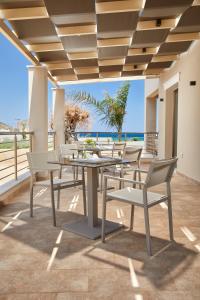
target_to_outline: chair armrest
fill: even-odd
[[[148,171],[147,170],[139,169],[134,169],[132,170],[137,172],[144,173],[148,173]]]
[[[123,182],[127,182],[129,183],[136,184],[145,185],[145,182],[143,181],[137,181],[129,179],[127,179],[119,177],[112,176],[108,175],[104,175],[104,178],[111,179]]]
[[[42,169],[35,168],[31,168],[31,170],[33,173],[44,172],[49,172],[58,171],[62,168],[60,166],[57,168],[50,168],[52,167],[46,168],[40,168]]]

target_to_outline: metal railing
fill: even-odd
[[[33,132],[0,132],[0,181],[5,182],[8,178],[17,180],[19,175],[22,174],[24,170],[28,167],[26,155],[26,152],[32,151],[32,140]]]
[[[55,134],[57,134],[53,131],[49,131],[51,132],[48,132],[48,150],[50,151],[51,150],[55,150]]]
[[[158,147],[158,132],[122,132],[120,135],[120,139],[128,144],[137,144],[142,146],[143,148],[143,153],[148,153],[153,155],[156,156],[158,151],[157,149]],[[75,133],[78,139],[83,140],[92,139],[98,142],[105,144],[113,143],[118,141],[118,133],[116,132],[105,132],[87,131],[83,132],[81,131]]]
[[[26,154],[27,152],[32,151],[33,132],[0,132],[0,184],[6,183],[8,181],[13,179],[17,180],[19,176],[23,174],[28,168],[28,164]],[[55,149],[55,132],[48,132],[48,150],[52,150]]]

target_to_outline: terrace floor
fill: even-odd
[[[172,192],[174,223],[174,231],[176,243],[168,244],[168,229],[166,205],[158,205],[150,209],[150,220],[154,257],[147,257],[144,230],[143,212],[142,208],[136,208],[135,214],[134,231],[130,232],[127,227],[120,231],[109,236],[106,243],[102,244],[99,240],[93,241],[62,230],[62,224],[78,218],[82,212],[81,190],[77,188],[61,191],[61,209],[57,213],[57,220],[58,224],[56,228],[52,226],[49,192],[44,190],[36,190],[35,199],[35,217],[31,219],[29,215],[29,191],[25,190],[0,209],[0,296],[0,300],[25,300],[36,300],[92,299],[130,299],[141,300],[151,299],[155,300],[160,299],[181,300],[200,299],[200,186],[192,183],[179,175],[175,175],[172,182]],[[129,222],[130,206],[113,201],[108,204],[108,218],[128,226]],[[164,189],[161,186],[155,189],[160,192]],[[99,194],[99,206],[101,206],[101,194]]]

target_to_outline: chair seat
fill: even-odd
[[[55,186],[59,186],[63,185],[65,186],[69,185],[70,186],[74,184],[76,185],[78,184],[82,184],[82,180],[69,180],[56,178],[54,179],[53,180],[53,185]],[[47,187],[51,185],[51,184],[50,180],[44,180],[40,181],[36,181],[34,184],[34,185],[43,186],[47,186]]]
[[[130,188],[132,187],[128,187],[123,189],[107,193],[107,197],[109,198],[118,200],[126,202],[132,203],[139,206],[144,206],[143,199],[143,191],[138,189]],[[151,206],[159,202],[166,200],[166,196],[165,195],[149,192],[147,192],[147,198],[148,206]]]

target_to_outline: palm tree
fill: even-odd
[[[95,99],[92,95],[84,91],[81,91],[77,93],[73,97],[75,101],[85,103],[95,108],[96,111],[99,116],[101,116],[101,121],[107,125],[107,126],[116,128],[118,135],[119,140],[121,140],[122,127],[126,113],[126,109],[128,96],[130,85],[129,81],[128,83],[124,83],[119,89],[117,92],[116,96],[112,97],[108,94],[110,93],[105,93],[104,98],[101,102]]]

